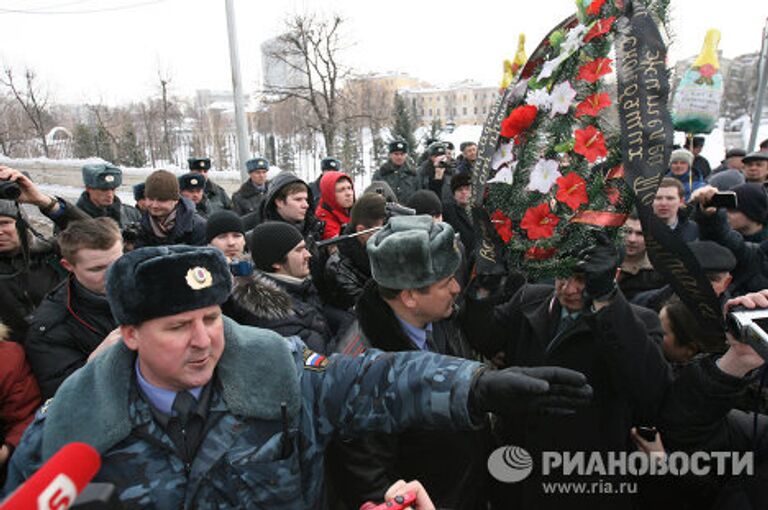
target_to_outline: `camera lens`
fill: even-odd
[[[17,183],[13,182],[5,181],[7,182],[0,182],[0,199],[16,200],[20,197],[21,193],[21,189]]]

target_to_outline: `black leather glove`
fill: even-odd
[[[582,251],[579,256],[580,261],[576,266],[575,271],[584,273],[586,277],[585,292],[588,298],[596,299],[611,295],[617,287],[615,279],[619,262],[619,256],[616,248],[604,233],[598,232],[595,237],[596,241],[595,245]]]
[[[513,415],[527,413],[538,413],[558,415],[572,414],[576,408],[588,404],[592,396],[592,389],[587,383],[586,377],[582,373],[561,367],[512,367],[501,370],[486,370],[477,376],[470,393],[470,409],[477,413],[490,412],[501,415]]]

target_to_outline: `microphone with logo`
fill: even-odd
[[[96,474],[101,467],[101,460],[98,452],[87,443],[69,443],[55,454],[32,476],[6,499],[0,506],[0,510],[34,509],[43,510],[65,510],[71,507],[79,494]]]

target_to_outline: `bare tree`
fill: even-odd
[[[23,85],[18,83],[11,67],[7,66],[3,68],[3,75],[0,81],[20,105],[32,126],[34,133],[41,143],[44,155],[49,157],[49,149],[46,137],[50,116],[48,109],[49,96],[47,92],[42,89],[36,81],[37,77],[35,72],[29,68],[25,68]]]
[[[345,20],[337,14],[328,18],[321,18],[314,15],[304,14],[291,16],[286,22],[286,32],[277,38],[277,44],[273,44],[267,54],[269,59],[291,71],[289,78],[278,83],[267,81],[265,92],[276,97],[278,101],[294,98],[304,102],[311,108],[312,116],[303,119],[305,126],[322,133],[328,154],[334,154],[340,122],[345,121],[340,106],[342,101],[341,86],[350,71],[342,63],[340,57],[343,49],[340,29]]]
[[[28,122],[24,112],[19,105],[13,96],[4,94],[0,96],[0,150],[5,156],[14,157],[17,148],[23,143],[28,126]]]

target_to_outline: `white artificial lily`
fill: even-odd
[[[548,193],[558,178],[562,176],[559,170],[559,165],[556,160],[540,159],[530,174],[530,179],[526,189],[530,191],[538,191],[543,194]]]
[[[551,108],[550,117],[554,117],[555,114],[567,114],[577,93],[571,85],[569,81],[564,81],[553,87],[550,97],[551,101]]]

